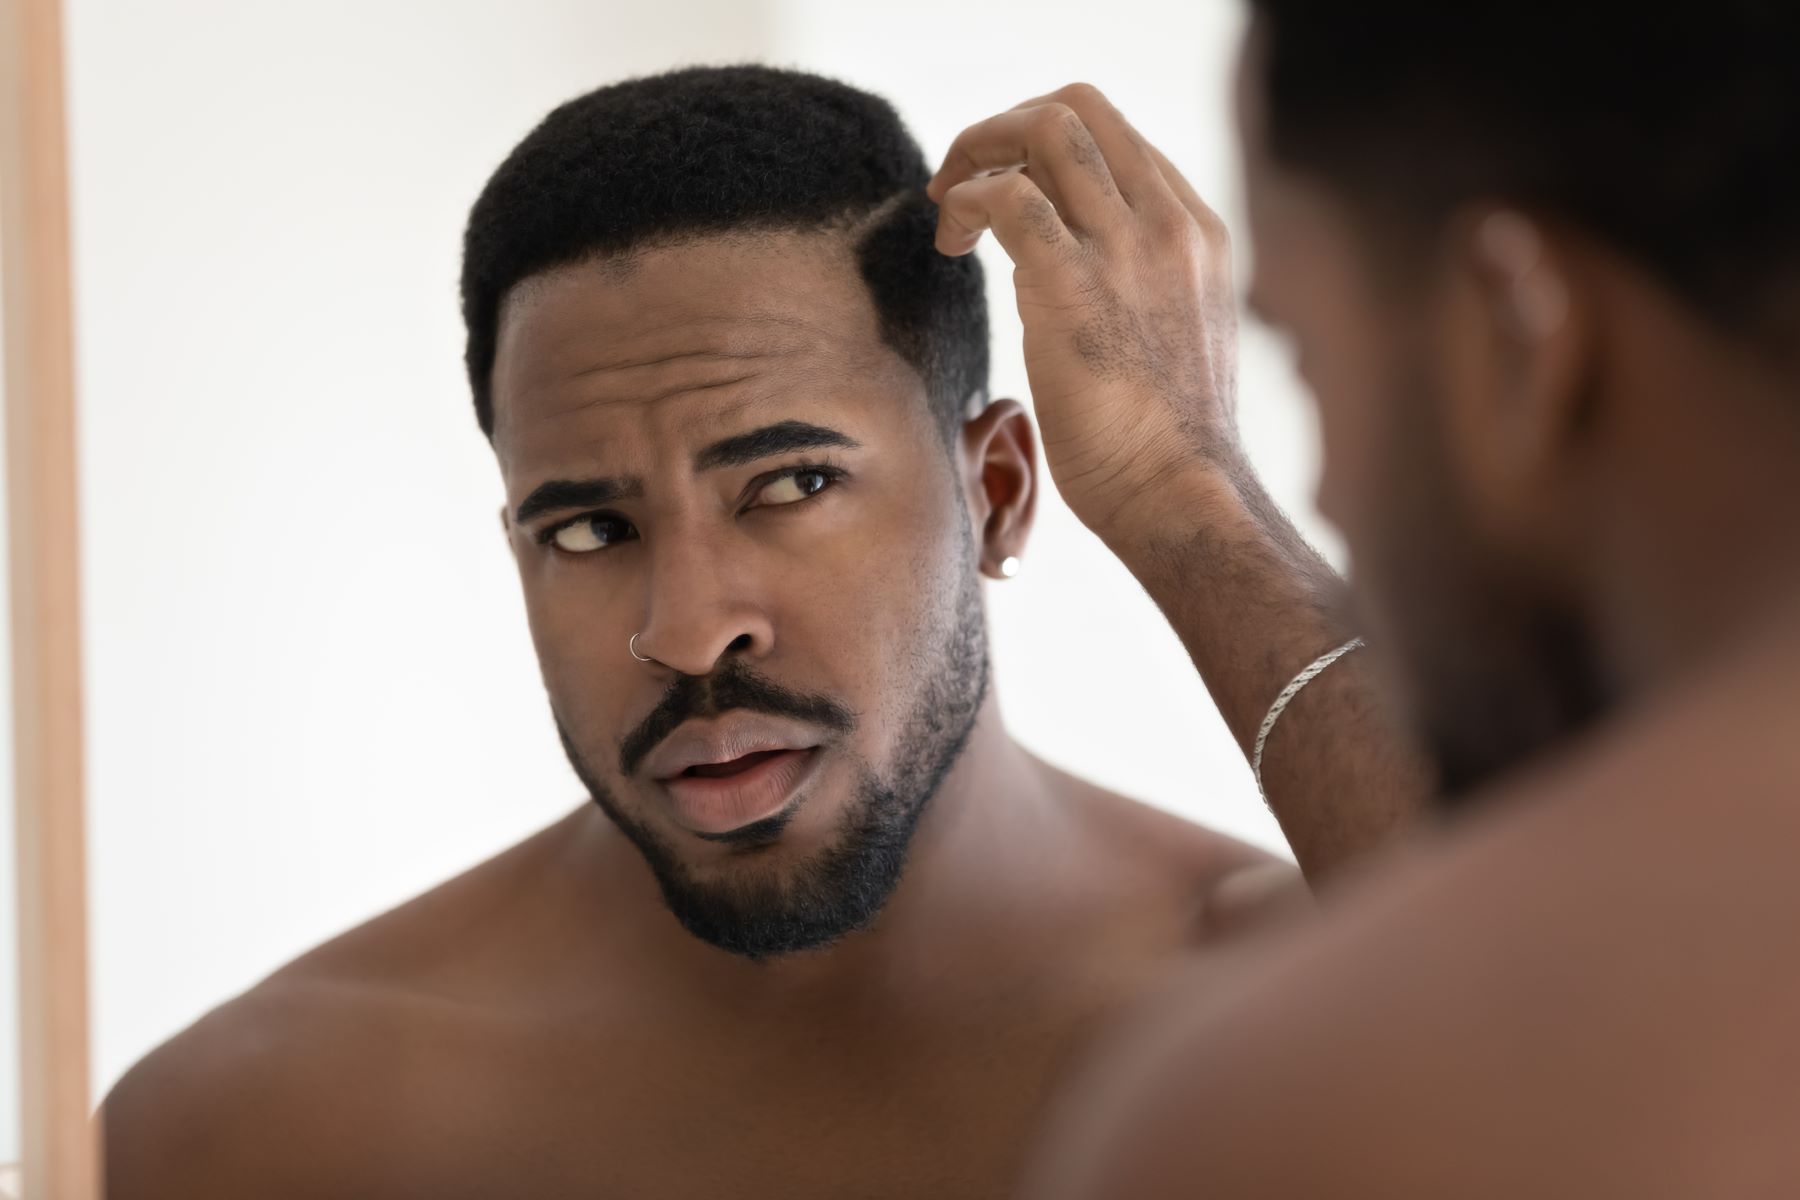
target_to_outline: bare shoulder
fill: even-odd
[[[384,1163],[407,1164],[410,1131],[444,1127],[440,1107],[456,1090],[446,1086],[459,1061],[496,1026],[495,1012],[513,965],[497,957],[534,918],[520,897],[519,877],[543,869],[560,823],[383,915],[324,943],[207,1015],[141,1060],[115,1086],[102,1108],[109,1196],[116,1200],[249,1196],[268,1198],[363,1194]]]
[[[273,979],[215,1010],[143,1059],[116,1085],[102,1109],[109,1196],[117,1200],[176,1197],[323,1195],[348,1178],[344,1169],[366,1151],[395,1090],[402,1090],[408,1006],[397,997],[346,983],[290,976]]]
[[[1791,1081],[1800,1050],[1791,1015],[1800,1009],[1800,964],[1789,954],[1800,892],[1791,864],[1800,818],[1790,790],[1800,766],[1721,728],[1679,747],[1673,732],[1532,780],[1453,833],[1402,854],[1340,895],[1295,936],[1240,950],[1242,962],[1171,987],[1154,1013],[1118,1034],[1058,1126],[1042,1196],[1183,1195],[1202,1176],[1219,1196],[1349,1192],[1390,1197],[1560,1195],[1800,1195],[1800,1098]]]
[[[1192,907],[1195,939],[1202,942],[1228,937],[1310,907],[1310,894],[1297,867],[1291,862],[1225,834],[1137,800],[1115,793],[1048,767],[1058,777],[1084,831],[1084,844],[1102,869],[1129,876],[1136,885],[1166,895],[1171,903]]]
[[[518,950],[545,921],[557,915],[554,901],[558,886],[568,878],[567,851],[589,813],[585,807],[388,911],[321,944],[282,969],[279,977],[370,984],[383,981],[395,990],[456,995],[466,983],[492,983],[498,959]]]

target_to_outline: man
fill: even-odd
[[[517,563],[553,716],[593,803],[459,879],[307,955],[157,1051],[120,1083],[105,1108],[112,1199],[321,1196],[992,1196],[1008,1192],[1051,1083],[1086,1030],[1180,955],[1270,911],[1284,874],[1259,853],[1056,772],[1007,738],[988,681],[980,576],[1002,578],[1025,550],[1039,484],[1033,428],[1016,402],[987,403],[985,302],[975,261],[938,255],[924,160],[885,103],[811,76],[741,67],[684,71],[606,88],[557,109],[500,167],[472,211],[463,269],[470,380],[507,489],[502,522]],[[1348,637],[1328,603],[1337,583],[1258,493],[1215,506],[1204,526],[1217,587],[1177,613],[1228,718],[1248,746],[1268,705],[1294,671]],[[1362,665],[1351,660],[1299,699],[1269,744],[1265,781],[1315,873],[1376,841],[1422,792],[1415,766],[1374,714]],[[1331,794],[1347,779],[1388,803],[1346,820]]]
[[[1651,6],[1258,2],[1241,73],[1240,107],[1256,265],[1253,303],[1292,338],[1323,415],[1321,506],[1346,535],[1373,642],[1396,665],[1403,699],[1440,763],[1454,830],[1329,898],[1325,918],[1226,971],[1216,956],[1112,1045],[1050,1136],[1035,1195],[1063,1197],[1792,1197],[1800,1189],[1800,508],[1800,252],[1800,8],[1730,0],[1691,13]],[[960,253],[991,227],[1016,260],[1045,444],[1072,443],[1119,497],[1109,537],[1140,572],[1161,566],[1130,548],[1213,491],[1233,445],[1212,398],[1159,386],[1230,334],[1225,278],[1168,266],[1216,258],[1224,240],[1174,174],[1099,96],[1081,88],[971,128],[931,187],[944,206],[940,245]],[[1158,429],[1180,451],[1145,461],[1133,430]],[[1103,512],[1081,487],[1064,488],[1072,503]]]

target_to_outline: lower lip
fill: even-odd
[[[817,750],[789,750],[769,757],[737,774],[720,777],[684,775],[661,781],[673,803],[677,820],[685,828],[700,834],[726,834],[780,813],[816,757]]]

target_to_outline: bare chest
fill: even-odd
[[[712,1198],[987,1197],[1007,1195],[1069,1053],[1088,1034],[1101,1006],[1090,999],[935,1028],[893,1023],[775,1023],[761,1029],[683,1029],[647,1022],[637,1028],[564,1029],[471,1043],[432,1070],[430,1089],[397,1150],[414,1185],[429,1177],[433,1196]]]

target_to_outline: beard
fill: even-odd
[[[1438,771],[1437,803],[1443,811],[1465,811],[1486,794],[1488,784],[1576,739],[1615,710],[1620,696],[1602,662],[1599,640],[1574,605],[1535,583],[1529,572],[1481,543],[1452,469],[1432,388],[1417,376],[1402,390],[1386,443],[1394,452],[1381,476],[1388,484],[1374,527],[1377,533],[1372,555],[1357,562],[1358,583],[1371,593],[1376,635],[1393,644],[1408,713]]]
[[[986,694],[989,666],[984,616],[971,553],[940,612],[926,625],[945,634],[918,650],[918,667],[906,675],[921,681],[903,720],[898,752],[884,769],[863,768],[832,844],[779,875],[747,868],[738,879],[699,879],[664,836],[624,809],[576,747],[559,716],[557,727],[571,765],[593,799],[645,858],[673,915],[688,933],[722,950],[756,960],[824,947],[873,924],[900,880],[919,820],[967,743]],[[678,677],[648,718],[620,745],[623,775],[682,721],[737,709],[797,718],[845,734],[856,728],[857,716],[831,698],[795,692],[753,673],[737,659],[728,659],[711,675]],[[778,840],[786,814],[751,828],[739,843],[747,850]]]

